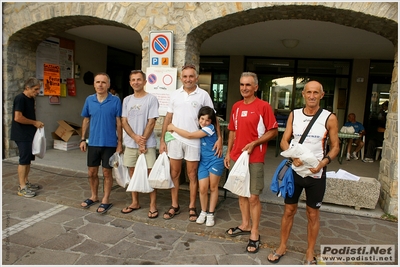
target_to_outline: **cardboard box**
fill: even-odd
[[[52,132],[52,136],[54,140],[54,143],[53,148],[56,149],[60,150],[67,151],[75,149],[79,149],[80,141],[81,139],[79,135],[72,135],[67,142],[63,141],[55,132]]]
[[[56,121],[59,125],[60,126],[56,129],[55,134],[63,140],[63,141],[68,142],[70,138],[74,135],[76,135],[80,137],[82,133],[81,130],[81,126],[77,124],[63,120]]]

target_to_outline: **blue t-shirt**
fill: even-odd
[[[346,126],[352,126],[354,128],[355,132],[355,133],[359,133],[364,130],[364,129],[363,125],[359,122],[356,121],[355,123],[349,122],[347,122],[343,125]]]
[[[118,97],[114,97],[110,92],[107,97],[101,104],[97,99],[96,93],[87,97],[82,111],[81,116],[89,118],[90,122],[89,133],[89,146],[110,147],[117,147],[118,141],[116,128],[117,122],[117,117],[121,117],[122,109],[121,101]]]
[[[215,128],[213,124],[211,124],[207,126],[202,128],[201,130],[207,134],[207,136],[201,138],[200,141],[201,151],[200,162],[206,162],[219,161],[219,160],[223,161],[223,157],[219,158],[216,154],[215,156],[215,151],[212,150],[216,141],[217,141],[218,137],[216,133]]]

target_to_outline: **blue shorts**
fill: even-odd
[[[19,152],[19,165],[30,165],[31,163],[31,161],[35,160],[35,156],[32,153],[32,142],[22,141],[15,141],[15,142],[17,145]]]
[[[99,167],[101,162],[103,168],[112,169],[112,168],[109,164],[109,160],[112,155],[116,152],[116,147],[104,147],[88,146],[87,157],[87,166],[90,167]]]
[[[205,161],[200,160],[198,168],[198,180],[200,180],[209,177],[210,173],[212,173],[218,176],[222,176],[225,167],[224,166],[223,158],[222,157],[220,158],[216,158],[210,161],[209,160]]]

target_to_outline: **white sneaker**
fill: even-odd
[[[203,224],[206,220],[207,213],[205,211],[201,211],[201,212],[196,221],[196,223],[201,224]]]
[[[347,153],[346,160],[349,161],[350,161],[350,155],[351,154]]]
[[[207,226],[209,226],[210,227],[215,225],[214,217],[214,213],[207,213],[206,227]]]
[[[368,163],[372,163],[375,161],[371,158],[364,158],[366,159],[362,160],[363,162]]]
[[[356,160],[360,159],[358,158],[356,153],[354,151],[352,154],[352,158]]]

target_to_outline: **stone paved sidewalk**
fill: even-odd
[[[3,200],[2,204],[3,218],[3,264],[60,264],[75,265],[92,264],[96,265],[111,264],[122,265],[126,264],[219,265],[268,265],[267,256],[279,243],[280,222],[283,211],[283,205],[262,203],[260,230],[262,246],[257,254],[245,253],[248,236],[230,238],[225,235],[225,230],[240,224],[241,217],[237,199],[228,195],[227,199],[223,199],[221,190],[220,202],[216,211],[216,224],[213,228],[188,222],[188,208],[182,203],[188,203],[188,191],[182,188],[179,192],[182,213],[170,220],[163,220],[162,215],[170,205],[170,190],[157,190],[157,203],[160,216],[155,219],[147,218],[149,203],[148,195],[140,193],[141,209],[128,214],[122,214],[120,210],[130,204],[130,193],[115,185],[110,196],[114,205],[106,215],[100,215],[95,212],[97,206],[93,206],[86,210],[79,207],[81,201],[88,197],[89,189],[86,174],[79,172],[37,166],[31,169],[30,180],[43,186],[36,197],[31,199],[16,196],[17,165],[3,161],[2,170]],[[325,212],[321,212],[321,228],[316,248],[318,253],[320,244],[398,244],[398,230],[397,223],[374,218]],[[301,264],[306,249],[307,221],[304,209],[299,208],[288,244],[288,251],[279,264]],[[396,262],[387,264],[397,264],[397,254]],[[30,227],[25,227],[28,222]]]

